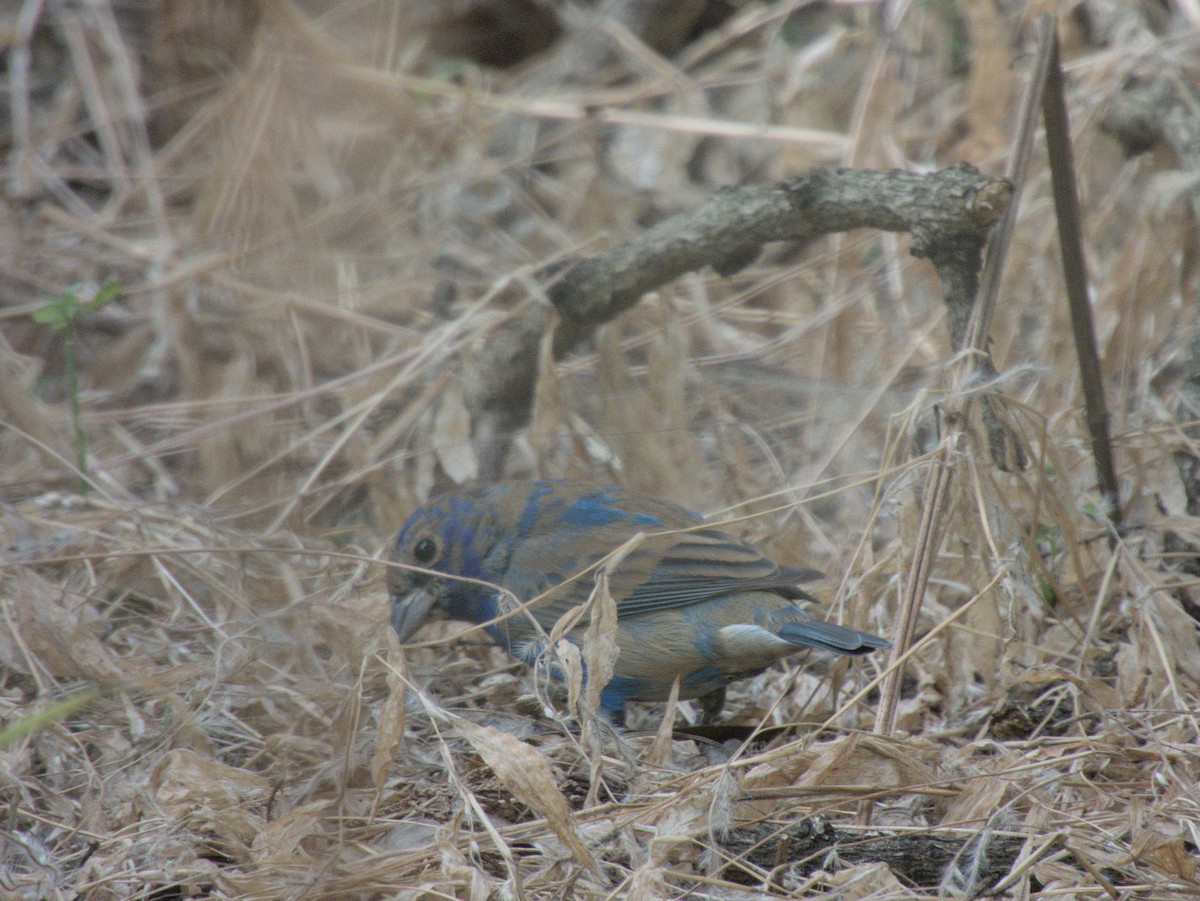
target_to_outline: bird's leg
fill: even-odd
[[[723,686],[696,698],[701,710],[701,717],[700,724],[709,725],[715,722],[722,710],[726,699],[726,688]]]

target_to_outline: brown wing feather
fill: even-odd
[[[812,569],[782,567],[762,555],[756,548],[720,530],[702,527],[687,511],[660,502],[637,507],[658,517],[668,527],[685,531],[669,532],[642,527],[645,534],[639,544],[629,551],[609,576],[609,589],[618,602],[618,615],[623,618],[690,606],[725,594],[753,590],[770,590],[792,598],[809,597],[796,584],[820,578],[822,574]],[[545,594],[530,610],[542,628],[550,629],[564,613],[585,602],[593,589],[600,561],[632,537],[629,523],[620,523],[613,526],[588,530],[587,547],[604,549],[588,554],[574,543],[570,554],[545,554],[542,541],[560,548],[565,536],[550,534],[527,540],[513,559],[509,572],[539,573],[538,583],[525,585],[526,599]],[[538,563],[553,558],[562,564],[557,572],[546,572]]]

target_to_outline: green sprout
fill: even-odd
[[[42,731],[64,721],[90,705],[102,693],[95,686],[81,689],[49,703],[36,712],[27,715],[11,718],[0,730],[0,750],[38,732]]]
[[[82,317],[99,309],[116,298],[120,290],[120,283],[113,278],[104,283],[91,299],[81,302],[78,296],[79,286],[71,286],[32,313],[32,320],[38,323],[48,325],[63,336],[64,362],[80,480],[80,494],[88,492],[86,438],[83,430],[75,348],[78,338],[79,325]]]

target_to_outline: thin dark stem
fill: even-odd
[[[1007,208],[992,234],[982,275],[980,293],[972,317],[965,348],[987,351],[989,326],[999,293],[1000,280],[1019,209],[1035,138],[1038,111],[1044,97],[1046,80],[1053,56],[1055,27],[1053,18],[1046,13],[1037,20],[1037,46],[1034,66],[1021,103],[1017,132],[1011,149],[1007,177],[1014,190]]]
[[[1057,38],[1055,34],[1043,101],[1043,111],[1064,276],[1085,404],[1086,422],[1090,435],[1100,490],[1108,507],[1108,515],[1113,524],[1119,524],[1121,516],[1119,486],[1115,473],[1109,428],[1109,420],[1087,287],[1087,271],[1082,242],[1081,218]]]

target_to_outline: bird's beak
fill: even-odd
[[[436,595],[423,587],[401,595],[393,595],[392,600],[391,623],[403,645],[423,624],[436,599]]]

